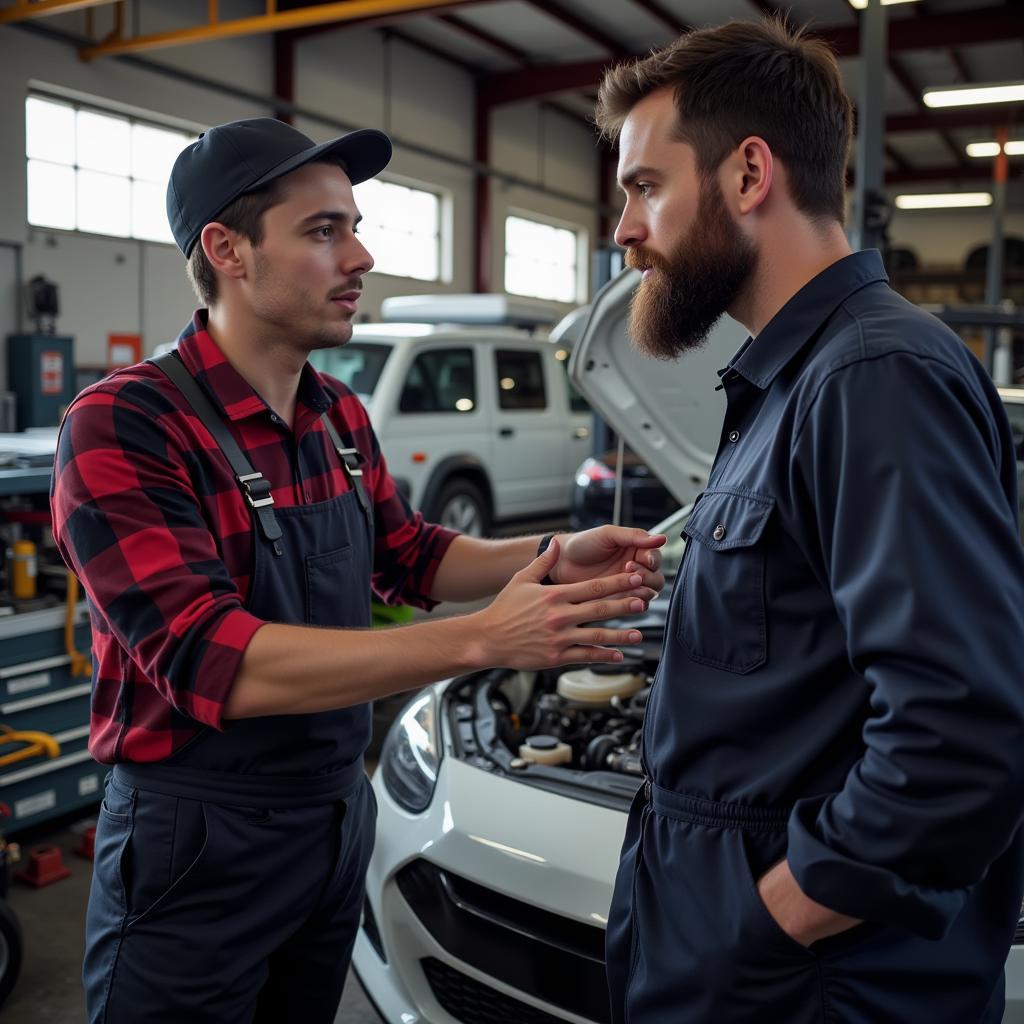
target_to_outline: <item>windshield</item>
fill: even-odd
[[[375,343],[350,342],[338,348],[317,350],[310,354],[309,361],[318,370],[340,380],[359,396],[367,397],[372,395],[391,351],[392,345]]]

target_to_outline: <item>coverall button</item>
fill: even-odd
[[[720,523],[714,528],[713,535],[714,540],[719,541],[723,540],[726,535],[726,527]]]
[[[741,436],[739,430],[734,430],[729,433],[728,438],[731,443],[737,443]]]

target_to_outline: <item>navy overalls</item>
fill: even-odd
[[[1021,904],[1024,790],[1024,559],[1017,533],[1013,440],[993,383],[957,337],[889,289],[877,252],[862,252],[835,263],[801,290],[721,374],[728,406],[715,465],[684,529],[689,539],[672,595],[662,657],[644,722],[646,777],[631,808],[607,931],[608,972],[614,1024],[978,1024],[998,1024],[1004,1004],[1002,971]],[[782,932],[758,896],[756,880],[784,856],[806,895],[865,923],[806,948]]]
[[[94,881],[88,909],[84,978],[90,1022],[137,1024],[264,1021],[332,1022],[341,996],[363,904],[365,873],[373,845],[376,804],[361,761],[372,730],[368,704],[333,712],[228,721],[223,732],[207,728],[167,762],[114,766],[97,823]],[[353,484],[349,491],[326,502],[274,510],[265,499],[270,487],[255,474],[180,361],[154,360],[178,386],[222,448],[253,501],[254,571],[246,608],[265,621],[333,627],[369,627],[373,526],[354,451],[345,448],[325,413],[323,420]]]

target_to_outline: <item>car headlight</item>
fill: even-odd
[[[390,795],[401,807],[418,814],[426,809],[432,799],[442,754],[440,742],[437,701],[433,689],[428,689],[413,699],[400,714],[390,729],[383,745],[380,762],[384,783]]]

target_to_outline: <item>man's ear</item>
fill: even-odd
[[[733,191],[733,200],[737,212],[742,215],[751,213],[763,204],[770,194],[774,173],[774,160],[770,147],[762,138],[755,136],[747,137],[736,149],[730,161],[730,181]]]
[[[227,277],[239,279],[245,276],[246,268],[242,250],[249,244],[247,239],[220,223],[213,221],[204,226],[197,244],[202,245],[208,261],[215,271]]]

